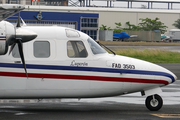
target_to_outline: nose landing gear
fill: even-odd
[[[158,111],[160,108],[161,110],[161,108],[163,105],[163,101],[161,97],[159,95],[155,94],[156,95],[149,96],[147,97],[145,103],[147,108],[151,111]]]

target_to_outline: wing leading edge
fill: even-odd
[[[16,4],[0,4],[0,21],[1,21],[7,18],[20,11],[26,8],[22,5]]]

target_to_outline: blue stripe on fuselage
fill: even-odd
[[[171,78],[172,82],[176,81],[175,80],[175,79],[171,74],[163,72],[156,71],[152,71],[138,70],[122,69],[105,68],[89,67],[85,67],[69,66],[63,66],[47,65],[40,65],[30,64],[26,64],[26,68],[29,69],[37,69],[54,70],[66,70],[79,71],[83,71],[100,72],[117,73],[123,73],[134,74],[151,75],[163,76]],[[24,68],[22,64],[5,63],[0,63],[0,67],[17,68]]]

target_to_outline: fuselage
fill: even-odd
[[[119,55],[113,55],[108,53],[104,50],[93,40],[87,35],[81,32],[68,28],[54,26],[48,27],[23,27],[21,28],[31,30],[38,34],[37,38],[29,42],[23,44],[23,48],[27,71],[29,76],[27,77],[20,59],[15,48],[10,55],[0,55],[0,98],[82,98],[114,96],[135,92],[142,91],[164,86],[174,82],[177,78],[172,72],[160,66],[145,61],[123,56]]]

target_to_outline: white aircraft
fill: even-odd
[[[148,96],[145,102],[146,106],[149,110],[156,111],[160,109],[163,105],[163,100],[158,94],[163,91],[159,88],[172,83],[178,78],[171,72],[160,66],[145,61],[119,55],[110,54],[103,49],[100,45],[87,35],[79,31],[69,28],[54,26],[20,26],[20,18],[19,16],[17,27],[14,27],[11,23],[4,21],[0,21],[0,96],[1,99],[27,99],[58,98],[88,98],[105,97],[122,95],[136,92],[140,92],[144,95]],[[0,10],[4,10],[4,13],[11,10],[10,8],[6,8],[2,5],[0,6]],[[19,11],[24,8],[22,7],[13,7],[13,9],[17,8],[14,13]],[[5,19],[8,15],[3,15],[1,11],[1,19]]]

